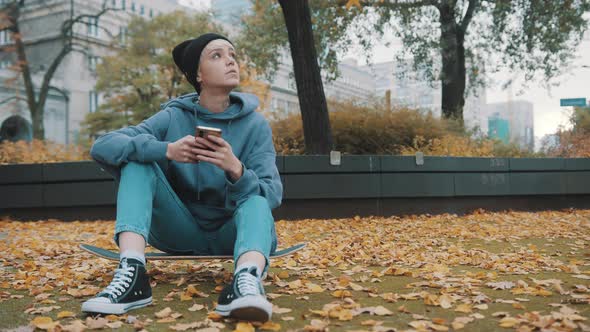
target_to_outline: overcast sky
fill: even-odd
[[[566,125],[570,108],[559,107],[559,98],[590,98],[590,68],[583,68],[584,65],[590,66],[590,34],[587,32],[587,36],[581,44],[577,53],[578,59],[572,68],[559,79],[560,85],[549,92],[538,83],[530,84],[529,88],[521,95],[517,95],[518,86],[513,87],[511,96],[510,91],[502,90],[498,87],[489,87],[486,89],[487,103],[504,102],[510,100],[524,100],[532,102],[534,106],[534,129],[536,138],[555,132],[560,124]],[[372,62],[376,63],[389,61],[393,60],[396,44],[395,40],[389,39],[392,45],[387,47],[382,44],[374,48]],[[180,4],[185,4],[197,8],[209,8],[211,0],[180,0]],[[367,64],[359,48],[354,48],[343,57],[353,57],[359,59],[359,65]],[[505,75],[500,75],[494,79],[500,80],[505,79]]]

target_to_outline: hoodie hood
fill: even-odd
[[[229,94],[230,104],[223,112],[218,113],[214,113],[205,108],[198,103],[199,98],[199,94],[195,92],[180,96],[160,105],[162,110],[168,107],[175,107],[195,114],[195,117],[206,120],[210,119],[223,120],[231,120],[243,117],[254,111],[259,105],[259,100],[257,96],[249,93],[232,92]]]

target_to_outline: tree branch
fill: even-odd
[[[469,3],[467,11],[460,24],[460,27],[463,34],[465,34],[466,31],[473,17],[475,10],[479,5],[479,0],[469,0]]]
[[[104,14],[111,10],[120,10],[115,8],[107,7],[103,6],[101,11],[94,15],[84,14],[78,16],[72,19],[66,20],[62,25],[62,36],[65,42],[60,52],[54,59],[48,69],[45,73],[42,84],[40,88],[41,94],[40,92],[38,104],[43,105],[47,96],[49,84],[55,72],[63,59],[69,52],[73,50],[73,28],[75,23],[80,22],[85,18],[99,18]]]

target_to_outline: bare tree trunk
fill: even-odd
[[[306,154],[328,154],[333,146],[332,136],[326,99],[321,78],[321,74],[313,37],[310,11],[308,0],[279,0],[285,20],[288,33],[291,52],[303,124],[305,147]]]
[[[465,102],[464,96],[466,83],[465,54],[464,41],[464,33],[460,26],[456,23],[453,1],[446,1],[439,6],[441,29],[440,44],[441,42],[442,70],[442,75],[441,79],[442,89],[442,114],[444,118],[457,120],[462,127],[463,125],[463,109]]]
[[[44,139],[43,112],[43,107],[39,108],[38,102],[36,96],[31,74],[26,55],[25,48],[18,21],[20,17],[20,7],[21,3],[15,1],[8,5],[7,10],[9,11],[8,18],[10,26],[9,29],[12,33],[16,49],[16,53],[19,67],[21,71],[25,87],[25,91],[27,98],[27,104],[29,108],[31,116],[33,132],[33,137],[36,139]]]

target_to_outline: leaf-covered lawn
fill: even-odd
[[[221,319],[212,312],[218,293],[231,276],[231,262],[151,261],[148,266],[154,288],[154,305],[120,316],[88,317],[79,311],[81,303],[109,284],[116,263],[92,256],[78,249],[80,242],[112,248],[113,221],[61,222],[57,220],[26,222],[0,221],[0,330],[16,328],[79,331],[86,329],[162,330],[249,331],[257,330],[358,331],[442,331],[453,330],[476,331],[505,330],[531,331],[535,330],[590,331],[590,210],[568,210],[536,213],[489,213],[482,211],[466,216],[451,215],[372,218],[284,221],[276,222],[280,248],[307,240],[308,248],[288,258],[274,260],[266,284],[267,293],[274,306],[273,319],[262,326]]]

